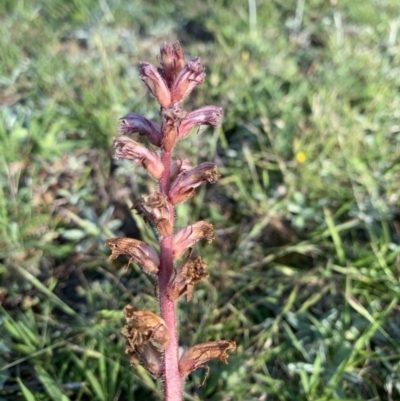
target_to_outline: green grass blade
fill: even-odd
[[[36,399],[33,393],[25,386],[20,378],[17,378],[17,381],[21,389],[22,394],[26,401],[36,401]]]

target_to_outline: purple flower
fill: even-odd
[[[114,139],[115,158],[120,159],[128,159],[133,160],[142,165],[146,170],[151,175],[158,180],[160,179],[164,170],[164,167],[157,153],[148,149],[144,146],[126,136],[121,136]]]
[[[219,177],[216,164],[209,162],[205,162],[187,171],[182,172],[173,183],[169,193],[170,202],[174,205],[191,198],[195,195],[195,189],[203,183],[206,182],[215,183]]]
[[[181,122],[178,131],[178,139],[182,139],[186,137],[195,126],[204,125],[208,125],[213,127],[217,127],[220,122],[221,118],[223,114],[223,109],[219,107],[215,106],[206,106],[196,110],[188,113],[185,117]]]
[[[159,104],[164,108],[168,108],[171,103],[171,94],[168,88],[166,83],[157,70],[152,64],[142,62],[140,65],[140,77],[145,83],[148,88],[151,92],[156,98]]]
[[[180,257],[187,249],[191,247],[197,242],[205,238],[208,242],[212,242],[213,238],[214,230],[213,225],[209,223],[204,221],[199,221],[181,229],[174,235],[173,240],[173,258],[176,259]]]
[[[187,63],[186,65],[179,74],[173,84],[171,88],[171,96],[173,102],[178,102],[182,100],[189,95],[192,90],[198,85],[204,82],[205,78],[204,68],[201,63],[200,58],[195,58]]]
[[[162,136],[160,127],[156,124],[140,115],[133,113],[129,113],[123,117],[119,119],[119,132],[124,135],[128,135],[136,132],[142,135],[145,135],[151,143],[157,146],[161,146],[161,140]]]
[[[159,256],[155,249],[143,242],[135,239],[123,237],[115,237],[106,241],[105,245],[111,248],[111,253],[109,259],[116,259],[118,256],[123,255],[129,256],[130,259],[128,264],[133,261],[142,267],[144,271],[150,274],[156,274],[158,273],[160,261]]]

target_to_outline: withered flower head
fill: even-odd
[[[213,163],[205,162],[188,171],[182,172],[173,183],[171,189],[169,193],[169,199],[173,205],[189,199],[195,195],[195,189],[203,183],[208,181],[210,183],[214,183],[218,180],[219,176],[217,170],[217,166]]]
[[[205,238],[208,242],[212,242],[213,238],[214,230],[212,224],[204,221],[200,221],[180,229],[173,237],[173,258],[176,259],[180,257],[185,251],[199,241]]]
[[[155,123],[137,114],[133,113],[129,113],[123,117],[119,119],[119,132],[124,135],[128,135],[134,133],[138,133],[144,135],[148,138],[149,142],[157,146],[161,146],[161,140],[162,136],[160,127]]]
[[[140,65],[140,77],[144,82],[150,91],[155,97],[160,105],[164,108],[168,108],[171,103],[171,94],[169,89],[166,83],[157,70],[152,64],[142,62]]]
[[[188,257],[185,261],[176,271],[176,272],[168,286],[168,295],[170,299],[175,301],[184,294],[186,293],[187,301],[191,300],[193,294],[194,284],[208,277],[208,274],[205,270],[206,265],[203,262],[200,257]]]
[[[192,90],[198,85],[204,82],[205,78],[204,68],[202,66],[200,58],[195,58],[187,63],[186,65],[179,74],[173,84],[171,88],[171,96],[173,102],[178,102],[182,100],[189,95]]]
[[[155,346],[149,342],[138,345],[134,345],[133,347],[129,346],[129,338],[128,340],[128,344],[124,352],[130,357],[130,365],[136,365],[141,364],[150,374],[156,377],[160,378],[164,375],[163,353]]]
[[[169,332],[162,318],[150,311],[144,310],[137,310],[129,304],[124,309],[125,318],[127,322],[127,326],[124,326],[122,333],[128,340],[129,344],[133,347],[137,345],[151,341],[165,349],[169,341]]]
[[[160,50],[160,54],[162,69],[162,74],[169,87],[172,85],[176,77],[183,68],[185,63],[185,58],[184,53],[178,41],[170,47],[165,41]]]
[[[159,268],[160,262],[158,253],[149,245],[141,241],[135,239],[122,237],[115,237],[106,241],[105,245],[110,247],[111,252],[109,259],[116,259],[118,256],[123,255],[130,257],[128,265],[133,261],[142,267],[145,272],[151,274],[157,274]]]
[[[146,170],[150,174],[156,179],[160,179],[164,170],[164,167],[157,153],[148,149],[144,146],[126,136],[121,136],[114,139],[115,158],[120,159],[127,159],[134,160],[137,164],[141,164]]]
[[[170,169],[170,180],[173,181],[177,178],[178,175],[184,172],[193,168],[193,167],[188,159],[176,159],[172,161]]]
[[[155,227],[161,236],[166,236],[171,234],[172,230],[171,218],[173,211],[172,206],[169,202],[166,196],[156,191],[151,194],[146,196],[142,196],[135,204],[134,207],[139,213],[144,215]]]
[[[225,341],[221,340],[219,341],[212,341],[196,345],[186,350],[182,355],[179,361],[179,369],[182,377],[183,377],[190,372],[200,367],[207,369],[207,374],[209,369],[205,363],[212,359],[219,359],[221,362],[226,363],[228,357],[227,350],[236,350],[236,343],[232,341]],[[204,382],[207,376],[206,376],[203,381]]]
[[[196,110],[188,113],[182,121],[179,126],[178,133],[178,139],[182,139],[186,137],[195,126],[208,125],[213,127],[217,127],[219,125],[223,112],[222,108],[214,106],[206,106]]]

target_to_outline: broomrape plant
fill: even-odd
[[[129,356],[132,364],[140,363],[148,372],[163,381],[165,401],[180,401],[182,397],[182,382],[188,373],[200,367],[208,369],[206,363],[215,357],[226,364],[228,356],[227,350],[235,350],[236,344],[232,341],[211,341],[193,346],[179,355],[176,310],[177,301],[185,295],[188,302],[192,297],[194,285],[208,276],[202,259],[192,255],[192,246],[200,240],[213,241],[213,225],[202,220],[180,229],[174,228],[174,206],[195,196],[195,188],[206,182],[215,183],[219,177],[216,164],[208,162],[193,167],[187,159],[173,159],[173,150],[178,141],[184,139],[193,128],[202,125],[216,127],[223,112],[221,108],[214,106],[206,106],[192,112],[182,109],[182,102],[194,88],[205,81],[204,69],[199,58],[195,58],[186,64],[183,51],[178,42],[171,46],[164,42],[160,51],[161,69],[144,62],[140,63],[140,76],[160,106],[161,126],[137,114],[130,113],[120,119],[119,131],[122,135],[114,139],[115,157],[119,159],[129,159],[141,165],[159,184],[159,190],[142,196],[133,207],[150,222],[159,234],[159,251],[139,240],[121,237],[109,239],[105,244],[111,248],[111,260],[125,254],[142,268],[146,274],[158,275],[158,290],[160,315],[128,305],[123,309],[127,324],[122,331],[127,340],[126,352]],[[160,151],[150,149],[130,137],[134,133],[138,133]],[[184,259],[180,265],[175,262],[183,255]]]

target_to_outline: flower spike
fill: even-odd
[[[180,298],[186,295],[186,300],[191,301],[195,284],[208,277],[205,264],[200,257],[192,256],[192,247],[200,240],[212,241],[214,233],[213,225],[204,221],[198,221],[174,232],[175,218],[175,205],[193,197],[197,187],[206,182],[215,183],[219,177],[216,164],[208,162],[193,166],[187,158],[173,158],[173,151],[177,143],[184,138],[196,127],[203,125],[217,127],[223,113],[222,108],[209,105],[193,111],[183,110],[182,102],[194,88],[205,81],[205,73],[200,58],[195,58],[185,64],[185,55],[179,43],[171,45],[165,43],[160,47],[159,68],[144,62],[140,63],[140,77],[160,105],[160,120],[159,125],[135,113],[128,113],[119,120],[119,137],[114,139],[115,157],[119,159],[128,159],[142,165],[150,175],[157,180],[159,188],[135,201],[134,208],[157,230],[159,246],[158,252],[147,244],[136,239],[121,237],[111,238],[105,244],[111,248],[110,260],[125,254],[132,261],[140,265],[146,273],[157,275],[157,296],[159,304],[160,316],[150,311],[136,309],[129,305],[124,308],[126,323],[122,331],[127,341],[126,352],[132,364],[140,363],[150,374],[163,380],[164,401],[182,401],[184,377],[190,372],[200,367],[208,369],[207,362],[214,357],[226,363],[228,350],[235,350],[236,344],[232,341],[212,341],[196,345],[184,351],[179,359],[176,307]],[[128,136],[135,133],[145,135],[149,143],[159,148],[159,154]],[[187,253],[182,263],[177,266],[175,261]]]

